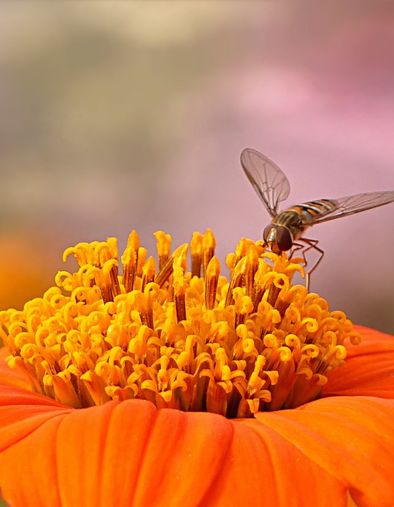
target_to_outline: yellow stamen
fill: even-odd
[[[208,309],[212,309],[215,305],[217,288],[219,279],[220,271],[220,264],[218,259],[214,255],[209,262],[206,270],[205,281],[205,304]]]
[[[159,261],[159,268],[161,271],[164,266],[170,255],[171,243],[172,239],[170,235],[162,231],[158,231],[154,234],[157,241],[157,250]]]
[[[127,246],[122,256],[123,272],[123,284],[127,292],[132,290],[134,285],[134,280],[137,268],[138,256],[138,252],[140,241],[138,235],[134,229],[130,234],[128,238]]]
[[[191,259],[191,270],[192,276],[200,276],[201,270],[203,251],[203,235],[198,232],[194,232],[190,243]]]
[[[143,291],[146,285],[154,281],[156,270],[156,265],[155,261],[153,257],[149,257],[145,264],[143,266],[142,271],[141,290]]]
[[[171,236],[161,231],[156,233],[159,269],[140,242],[136,231],[131,233],[121,260],[123,275],[118,274],[119,263],[116,238],[110,238],[105,242],[81,243],[64,251],[64,259],[73,254],[80,267],[73,273],[60,270],[55,277],[56,287],[51,288],[42,296],[26,303],[23,311],[11,310],[0,312],[0,337],[9,348],[8,366],[23,370],[31,380],[32,389],[76,408],[102,404],[111,399],[123,400],[134,398],[149,400],[157,406],[193,411],[210,411],[230,417],[250,417],[258,411],[293,407],[317,397],[327,378],[327,372],[343,363],[346,357],[346,340],[356,343],[359,337],[344,313],[339,311],[330,312],[326,301],[317,294],[308,293],[304,286],[291,284],[296,272],[304,273],[299,260],[265,251],[260,242],[242,239],[233,253],[226,257],[231,277],[222,276],[218,258],[214,255],[215,237],[208,229],[204,234],[194,233],[190,244],[191,272],[187,267],[188,244],[181,245],[171,254]]]
[[[210,229],[207,229],[203,236],[202,241],[203,257],[202,262],[203,260],[203,272],[205,275],[205,272],[210,261],[214,254],[216,243],[215,237]]]

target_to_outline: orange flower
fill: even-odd
[[[355,329],[342,312],[330,312],[326,301],[291,282],[294,273],[302,270],[297,260],[265,252],[261,245],[243,239],[227,260],[231,275],[229,280],[220,275],[220,264],[214,256],[214,239],[209,230],[204,236],[195,233],[190,245],[192,261],[191,273],[186,270],[186,244],[170,254],[170,236],[158,232],[158,271],[133,231],[122,259],[124,275],[118,276],[117,246],[113,238],[103,243],[81,244],[65,252],[74,254],[81,266],[76,273],[59,272],[56,278],[58,287],[27,303],[23,311],[0,311],[0,335],[6,345],[0,353],[0,490],[4,498],[15,506],[100,505],[233,506],[245,505],[304,506],[327,505],[391,506],[394,493],[394,343],[390,336],[362,328]]]

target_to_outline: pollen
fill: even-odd
[[[7,361],[9,367],[23,370],[31,380],[31,389],[76,408],[100,405],[110,400],[142,399],[151,401],[159,408],[167,407],[187,411],[209,411],[231,418],[253,417],[256,412],[292,408],[319,397],[329,371],[345,363],[347,343],[358,343],[360,337],[343,311],[329,311],[328,303],[320,296],[293,282],[295,274],[304,275],[302,260],[267,251],[261,243],[243,238],[228,256],[223,270],[215,253],[216,241],[212,231],[208,230],[203,234],[194,232],[190,242],[171,250],[171,235],[161,231],[156,232],[157,250],[156,260],[142,247],[136,230],[131,232],[124,254],[119,257],[116,238],[102,242],[80,243],[64,252],[64,260],[73,255],[78,265],[74,272],[58,271],[54,285],[41,297],[27,302],[22,311],[12,309],[0,312],[0,337],[10,352]]]

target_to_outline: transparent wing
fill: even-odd
[[[290,191],[290,185],[288,179],[279,167],[267,157],[254,149],[247,148],[242,151],[240,158],[243,169],[250,182],[261,199],[271,216],[274,217],[278,214],[278,206],[280,202],[285,200],[288,196]]]
[[[394,202],[394,191],[385,191],[383,192],[362,193],[333,200],[330,200],[338,206],[334,210],[323,216],[314,220],[314,223],[321,223],[338,218],[347,216],[370,209]]]

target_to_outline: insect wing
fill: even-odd
[[[274,217],[278,214],[278,206],[280,202],[285,200],[288,196],[290,191],[290,185],[286,176],[280,168],[266,156],[255,150],[250,148],[245,148],[241,154],[241,164],[245,173],[256,192],[264,204],[271,216]]]
[[[381,192],[362,193],[337,199],[331,201],[338,206],[331,212],[321,217],[314,220],[314,223],[320,223],[339,218],[347,216],[370,209],[394,202],[394,191],[387,191]]]

